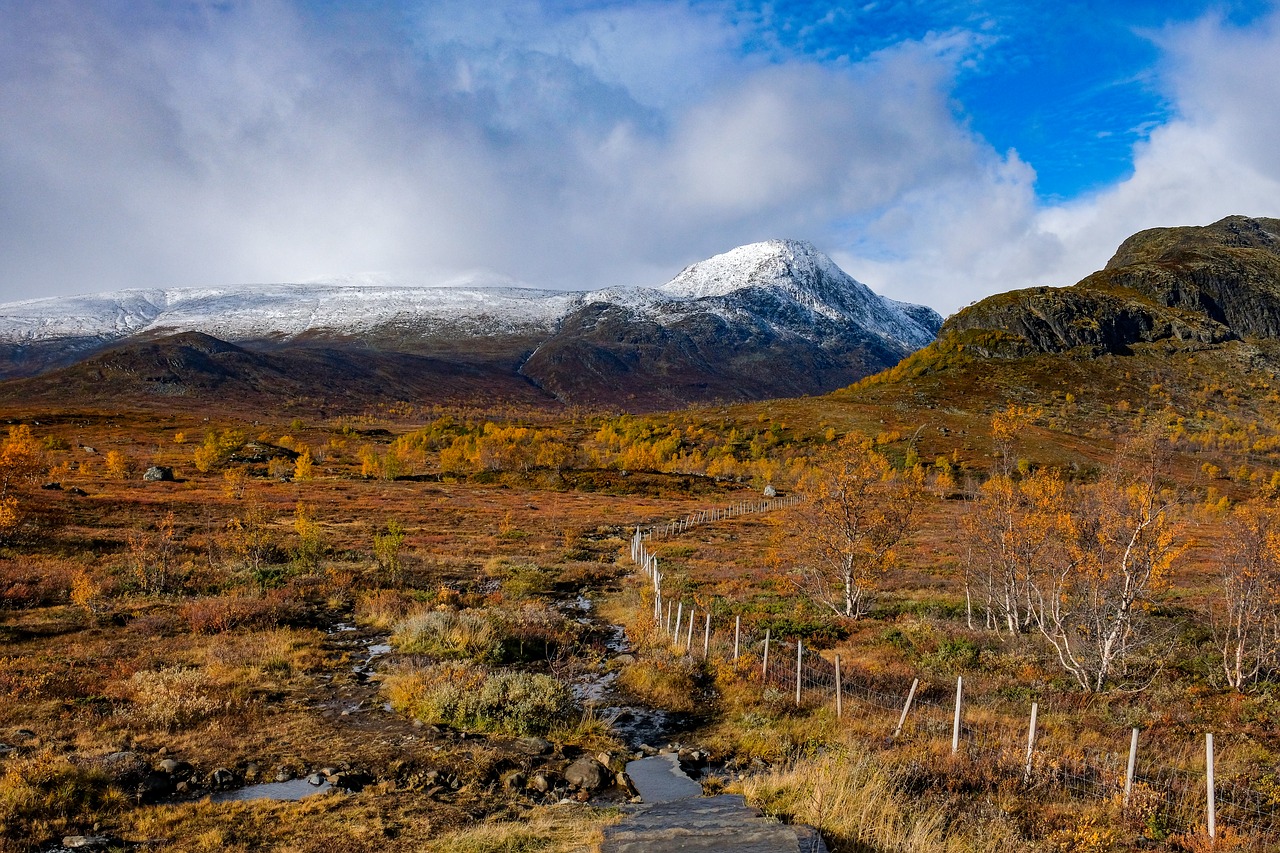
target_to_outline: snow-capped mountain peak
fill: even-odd
[[[931,342],[942,317],[922,306],[911,306],[880,296],[847,274],[826,255],[806,241],[776,239],[746,245],[691,265],[660,289],[664,293],[683,298],[702,299],[732,296],[754,288],[784,295],[818,315],[832,320],[858,323],[871,332],[919,347]]]

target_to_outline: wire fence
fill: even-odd
[[[908,686],[842,665],[838,655],[825,655],[808,648],[801,639],[771,636],[742,624],[739,604],[726,598],[699,605],[682,597],[669,598],[660,559],[648,549],[650,542],[676,536],[700,526],[796,505],[803,497],[792,495],[701,511],[678,520],[636,529],[631,540],[631,558],[645,579],[655,628],[680,652],[696,658],[733,662],[759,684],[763,696],[808,710],[830,704],[841,719],[853,722],[885,746],[913,745],[942,757],[931,772],[944,767],[954,785],[962,782],[993,787],[1015,785],[1028,791],[1083,800],[1116,799],[1141,826],[1138,831],[1152,839],[1177,834],[1198,834],[1237,850],[1280,850],[1280,781],[1214,778],[1212,734],[1206,736],[1204,757],[1194,769],[1156,766],[1140,751],[1140,731],[1093,732],[1087,742],[1114,742],[1114,750],[1081,749],[1079,733],[1062,724],[1070,708],[1051,699],[1042,704],[985,700],[981,707],[967,707],[963,676],[953,687],[915,680]],[[920,785],[937,784],[937,776],[920,773]]]

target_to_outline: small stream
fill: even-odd
[[[607,658],[600,667],[579,676],[573,685],[575,697],[585,705],[593,706],[602,717],[612,720],[612,730],[630,749],[637,750],[643,745],[658,746],[687,725],[689,721],[685,715],[628,703],[614,687],[621,670],[616,664],[618,656],[634,654],[623,626],[601,622],[594,614],[593,602],[581,593],[576,598],[562,605],[562,612],[579,623],[605,633],[604,649]]]

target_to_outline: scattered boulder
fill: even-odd
[[[277,769],[274,779],[275,782],[284,782],[292,780],[294,776],[291,770],[286,767],[282,766]]]
[[[549,793],[557,787],[557,777],[553,774],[545,770],[535,773],[529,782],[529,787],[541,793]]]
[[[516,748],[522,753],[528,755],[535,756],[547,754],[552,750],[553,746],[550,742],[540,737],[532,736],[520,738],[516,743]]]
[[[214,770],[210,775],[208,779],[209,787],[217,789],[224,788],[228,788],[236,784],[238,778],[233,770],[228,768],[222,767]]]
[[[524,773],[518,770],[512,770],[502,775],[501,780],[503,787],[509,791],[518,791],[523,790],[526,786],[528,781]]]
[[[187,762],[172,758],[166,758],[157,763],[157,770],[170,775],[182,778],[190,776],[193,771],[193,767]]]
[[[306,777],[306,781],[313,786],[320,786],[327,780],[324,774],[317,772],[318,773],[313,773]]]
[[[571,763],[565,772],[565,779],[571,787],[590,792],[595,792],[607,786],[612,781],[612,773],[597,760],[588,756],[582,756]]]
[[[49,482],[42,484],[41,489],[46,490],[62,490],[62,486],[60,482]]]
[[[71,835],[62,837],[62,847],[70,849],[96,849],[109,847],[114,841],[113,837],[101,835]]]
[[[152,466],[147,468],[143,475],[143,480],[147,482],[171,482],[175,480],[174,471],[171,467],[159,466]]]
[[[773,498],[777,496],[777,492],[775,488],[771,484],[764,487],[763,493],[764,497],[769,498]]]
[[[86,491],[78,487],[72,487],[66,491],[72,495],[81,497],[89,495]]]

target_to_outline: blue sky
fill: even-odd
[[[1279,216],[1280,13],[1275,2],[947,2],[827,2],[460,0],[195,0],[136,5],[113,0],[0,0],[0,300],[119,289],[284,281],[379,273],[379,280],[432,283],[487,270],[533,286],[567,288],[661,284],[688,263],[748,242],[775,237],[809,239],[873,289],[948,312],[989,293],[1036,284],[1068,285],[1104,263],[1121,239],[1144,227],[1208,222],[1229,214]]]

